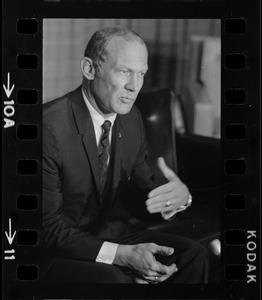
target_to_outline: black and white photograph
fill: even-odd
[[[76,283],[87,283],[186,284],[203,284],[219,282],[220,231],[219,226],[220,184],[219,180],[220,142],[220,60],[221,53],[220,20],[148,19],[43,19],[43,157],[43,242],[46,258],[43,282]]]
[[[2,178],[2,236],[3,248],[2,273],[3,299],[20,300],[66,300],[131,299],[216,300],[220,299],[245,300],[260,299],[260,182],[260,80],[260,33],[258,26],[260,19],[259,0],[250,5],[241,0],[167,0],[163,1],[123,0],[108,1],[102,0],[3,0],[2,5],[3,12],[2,63],[2,134]]]

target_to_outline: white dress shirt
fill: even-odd
[[[97,111],[91,104],[86,97],[85,93],[84,92],[82,88],[82,90],[83,96],[86,104],[91,116],[93,123],[94,126],[96,139],[97,145],[98,147],[102,133],[102,127],[103,123],[107,120],[111,122],[111,127],[109,135],[109,140],[111,144],[112,134],[112,130],[117,114],[113,114],[113,115],[107,118],[105,118],[100,114]]]

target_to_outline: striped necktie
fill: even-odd
[[[109,133],[110,133],[111,123],[111,122],[107,120],[103,123],[102,128],[103,132],[101,138],[98,148],[99,167],[100,183],[100,191],[103,191],[104,185],[105,187],[106,178],[108,163],[110,152]]]

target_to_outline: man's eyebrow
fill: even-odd
[[[136,71],[140,73],[141,72],[146,72],[150,69],[147,67],[145,67],[145,68],[138,71],[129,67],[123,65],[122,68],[120,65],[120,69],[123,68],[124,68],[130,71],[135,72]]]

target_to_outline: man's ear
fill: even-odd
[[[89,57],[84,57],[81,61],[81,69],[84,77],[89,80],[93,80],[95,76],[95,70],[92,59],[88,58]]]

